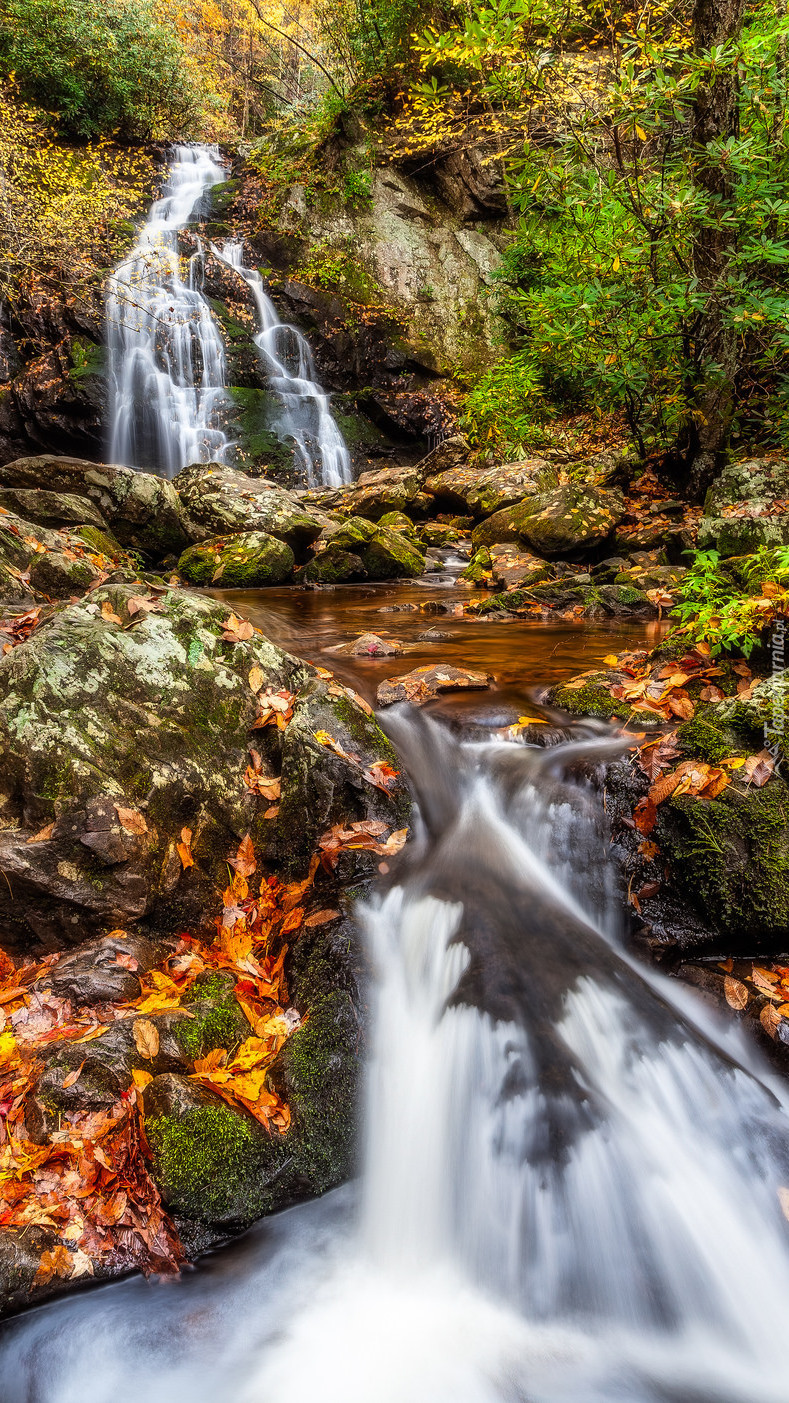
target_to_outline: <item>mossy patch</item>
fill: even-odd
[[[614,715],[621,716],[627,711],[627,704],[615,699],[608,689],[606,673],[601,673],[589,678],[582,687],[571,687],[562,683],[551,691],[550,700],[553,704],[573,714],[608,719]]]
[[[220,1047],[232,1052],[253,1032],[234,995],[234,978],[230,974],[208,973],[198,977],[183,1004],[193,1016],[179,1021],[174,1026],[174,1036],[186,1056],[193,1062],[213,1050]]]
[[[789,928],[789,789],[779,777],[774,776],[763,789],[744,790],[735,783],[712,801],[682,796],[661,806],[656,837],[671,864],[674,883],[720,933],[766,945],[777,939],[783,941]]]
[[[235,1221],[249,1223],[268,1209],[270,1200],[265,1181],[275,1167],[271,1161],[285,1157],[284,1146],[268,1137],[271,1148],[266,1152],[265,1132],[224,1104],[197,1106],[181,1116],[169,1115],[152,1116],[146,1120],[146,1132],[153,1154],[154,1177],[168,1207],[190,1218],[212,1222]]]

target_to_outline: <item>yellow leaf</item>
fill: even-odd
[[[135,1044],[140,1055],[149,1060],[153,1059],[159,1052],[159,1034],[154,1024],[147,1019],[142,1018],[135,1020],[132,1030]]]

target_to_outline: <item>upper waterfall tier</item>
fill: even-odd
[[[153,470],[169,478],[190,462],[224,459],[229,442],[221,426],[221,412],[225,399],[225,357],[222,339],[209,307],[195,281],[195,259],[190,260],[187,281],[182,276],[177,234],[194,214],[208,190],[225,179],[218,152],[207,147],[178,147],[162,197],[152,206],[135,249],[110,278],[107,302],[110,392],[110,461]]]
[[[261,327],[254,338],[268,374],[270,387],[276,394],[282,406],[281,417],[274,427],[280,439],[293,441],[297,465],[303,472],[309,485],[339,486],[351,481],[350,454],[330,409],[328,396],[316,380],[311,347],[296,327],[282,323],[257,271],[243,266],[243,241],[229,239],[218,252],[223,259],[236,269],[246,281],[255,300]]]
[[[110,393],[110,461],[155,471],[169,479],[190,462],[232,460],[233,444],[226,431],[230,412],[224,344],[216,321],[201,289],[202,253],[199,244],[185,271],[178,244],[179,231],[200,214],[205,195],[226,177],[217,149],[203,146],[178,146],[161,198],[152,205],[135,248],[110,278],[106,306]],[[243,267],[241,241],[228,241],[219,255],[247,281],[259,312],[260,328],[254,339],[262,358],[261,379],[266,378],[282,409],[272,427],[281,440],[293,445],[296,468],[310,485],[337,486],[351,479],[350,455],[329,406],[329,398],[315,379],[311,348],[298,330],[282,324],[256,270]]]

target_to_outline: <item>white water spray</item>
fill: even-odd
[[[224,346],[210,308],[198,285],[199,254],[190,259],[187,280],[182,277],[177,235],[193,217],[207,191],[226,178],[216,148],[178,146],[162,196],[151,208],[136,247],[109,280],[106,313],[109,360],[110,408],[110,462],[152,470],[170,479],[190,462],[223,460],[229,444],[221,423],[226,405]]]
[[[12,1403],[265,1403],[588,1403],[786,1403],[785,1337],[789,1307],[789,1246],[777,1190],[789,1182],[789,1121],[756,1055],[680,1008],[662,976],[643,977],[617,950],[606,927],[606,882],[586,888],[577,868],[568,882],[567,857],[574,850],[607,861],[587,788],[570,778],[584,747],[565,746],[546,752],[496,742],[456,745],[434,727],[403,720],[395,735],[420,792],[426,829],[415,840],[400,882],[365,912],[375,983],[361,1200],[351,1219],[346,1195],[333,1195],[267,1223],[242,1254],[157,1296],[137,1282],[35,1314],[17,1327],[0,1356]]]
[[[254,339],[262,357],[271,388],[281,403],[281,416],[275,427],[279,439],[293,441],[297,463],[310,486],[321,484],[334,487],[351,481],[351,464],[348,449],[331,411],[329,397],[317,381],[311,347],[295,326],[282,323],[257,271],[243,265],[243,241],[230,239],[216,252],[244,278],[255,300],[260,328]]]

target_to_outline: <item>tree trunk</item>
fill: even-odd
[[[725,226],[725,216],[734,204],[735,191],[731,168],[721,156],[716,144],[739,135],[739,82],[736,66],[729,62],[700,85],[695,98],[693,139],[694,181],[706,204],[706,215],[698,224],[694,235],[693,268],[705,303],[693,334],[694,388],[693,419],[687,442],[688,490],[693,497],[700,498],[724,465],[735,408],[735,380],[738,367],[737,336],[726,315],[727,285],[736,248],[736,231]],[[699,57],[714,47],[737,41],[742,26],[744,0],[695,0],[693,15],[694,48]]]

